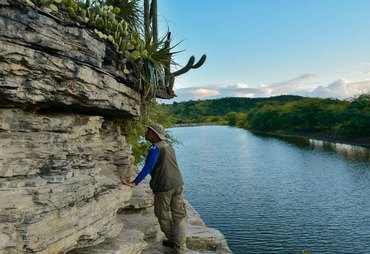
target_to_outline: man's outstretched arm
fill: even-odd
[[[120,182],[131,187],[133,187],[139,184],[153,169],[158,159],[159,155],[159,150],[157,146],[155,145],[151,145],[149,149],[148,154],[146,158],[145,164],[141,171],[138,175],[133,182],[131,182],[125,179],[124,179]]]

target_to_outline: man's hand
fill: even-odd
[[[131,182],[126,179],[122,179],[121,182],[121,183],[130,187],[134,187],[137,185],[135,183]]]

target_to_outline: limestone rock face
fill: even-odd
[[[140,94],[133,89],[135,79],[124,75],[113,68],[114,53],[107,47],[105,42],[99,40],[88,29],[64,24],[55,17],[42,12],[38,12],[26,5],[13,1],[3,0],[0,5],[0,107],[19,107],[34,110],[59,108],[68,110],[98,114],[117,116],[138,117],[140,113]]]
[[[87,29],[65,23],[49,14],[34,9],[20,1],[0,0],[0,218],[0,253],[64,253],[73,249],[97,244],[117,235],[124,225],[117,219],[117,211],[128,205],[132,190],[120,184],[119,177],[132,170],[134,159],[125,138],[120,132],[120,127],[113,119],[116,115],[130,120],[140,115],[140,93],[132,88],[132,80],[115,71],[113,66],[106,63],[113,62],[106,44],[98,39]]]
[[[165,239],[164,234],[160,231],[157,219],[154,215],[153,202],[153,196],[149,188],[148,182],[145,181],[135,188],[134,187],[129,206],[119,211],[118,216],[119,221],[124,225],[120,234],[100,244],[86,248],[76,249],[67,254],[94,254],[111,253],[134,254],[138,253],[149,254],[154,254],[173,253],[173,249],[166,247],[162,245],[162,239]],[[218,230],[207,227],[202,220],[199,215],[189,203],[187,203],[187,216],[186,220],[187,244],[187,254],[230,254],[232,253],[228,247],[225,238]]]
[[[116,220],[116,214],[119,209],[128,205],[132,190],[121,185],[116,171],[119,166],[128,168],[132,166],[133,160],[129,146],[122,135],[106,127],[101,116],[67,115],[56,114],[46,115],[26,113],[19,109],[0,109],[0,193],[0,214],[1,222],[0,253],[19,253],[26,250],[38,253],[62,253],[77,247],[87,246],[101,242],[110,237],[117,235],[123,225]],[[121,161],[118,166],[114,161]]]

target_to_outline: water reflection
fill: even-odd
[[[299,137],[277,136],[262,134],[254,134],[254,135],[265,138],[272,138],[280,140],[304,149],[321,149],[326,152],[330,152],[338,154],[342,156],[347,159],[354,160],[369,162],[370,160],[370,148],[359,146],[337,143],[313,139]]]
[[[370,149],[365,147],[336,143],[318,140],[310,139],[308,140],[310,145],[316,148],[323,148],[324,150],[331,151],[335,152],[344,156],[345,158],[350,159],[365,161],[370,161]]]
[[[253,135],[265,139],[277,139],[286,142],[290,144],[293,144],[301,148],[307,148],[311,147],[310,141],[307,139],[299,137],[283,136],[276,136],[271,134],[253,133]]]
[[[312,253],[370,253],[370,203],[368,199],[370,195],[370,170],[369,150],[366,148],[300,138],[280,138],[264,135],[255,135],[245,130],[222,126],[177,128],[172,131],[184,145],[177,147],[178,161],[183,172],[186,188],[186,198],[197,210],[207,225],[218,229],[224,234],[233,253],[238,254],[250,253],[257,254],[301,253],[306,248]],[[355,158],[368,161],[356,161]]]

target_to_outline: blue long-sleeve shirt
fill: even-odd
[[[152,144],[149,149],[148,154],[145,161],[145,164],[141,171],[138,175],[133,182],[136,185],[138,185],[153,169],[158,159],[160,152],[158,148],[155,144]]]

